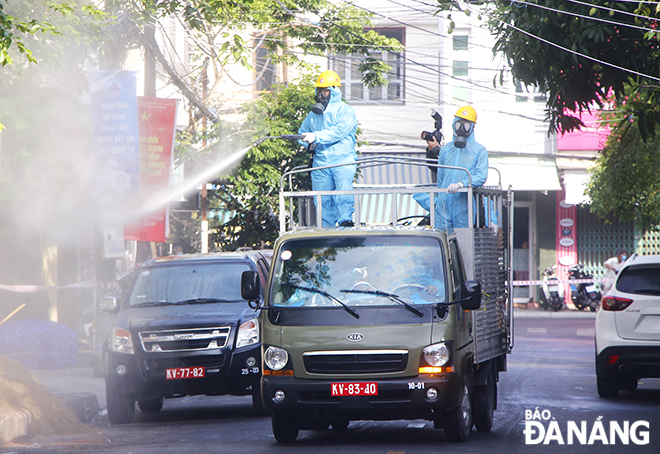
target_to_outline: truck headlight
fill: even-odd
[[[133,346],[132,339],[130,332],[124,329],[116,327],[113,327],[112,333],[111,346],[112,351],[129,354],[134,354],[134,350]]]
[[[286,365],[288,361],[288,352],[282,348],[270,346],[265,352],[264,358],[266,366],[272,370],[282,370]]]
[[[259,342],[259,331],[258,320],[252,319],[241,324],[238,330],[237,336],[236,347],[238,348],[255,344]]]
[[[424,359],[430,366],[439,367],[444,366],[449,361],[450,357],[450,351],[445,343],[437,343],[426,347],[422,350]]]

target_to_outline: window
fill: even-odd
[[[457,77],[467,77],[468,75],[468,62],[466,61],[458,61],[454,60],[453,63],[453,75]]]
[[[452,96],[453,102],[458,103],[464,104],[465,103],[469,103],[469,87],[453,86],[452,89]]]
[[[464,50],[468,50],[468,35],[453,35],[453,50],[455,51]]]
[[[255,55],[256,63],[256,79],[255,89],[258,91],[269,91],[275,82],[275,68],[268,58],[268,50],[261,46],[256,49]]]
[[[404,95],[403,91],[404,67],[401,56],[384,51],[374,51],[369,55],[387,63],[392,68],[387,74],[388,84],[381,87],[366,87],[362,82],[362,73],[358,68],[364,57],[360,55],[350,55],[340,54],[330,57],[330,68],[339,74],[342,84],[342,93],[347,101],[382,102],[402,102]],[[404,28],[399,29],[374,29],[381,35],[398,40],[399,42],[404,43]]]

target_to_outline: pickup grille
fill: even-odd
[[[329,374],[358,374],[400,372],[406,369],[408,361],[408,352],[405,350],[361,350],[357,351],[308,352],[303,354],[305,368],[308,373]]]
[[[207,328],[176,330],[152,331],[140,332],[139,335],[142,347],[145,352],[169,352],[194,351],[220,349],[225,347],[227,343],[231,329],[231,327],[213,327]]]

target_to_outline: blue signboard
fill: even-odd
[[[138,197],[140,172],[139,151],[139,137],[137,115],[136,71],[121,71],[89,71],[89,82],[93,137],[99,168],[95,182],[97,194],[125,197]]]

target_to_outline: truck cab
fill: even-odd
[[[386,188],[362,188],[339,192],[352,194],[356,201],[356,227],[327,228],[309,223],[309,207],[316,209],[313,218],[320,219],[320,197],[330,192],[281,191],[282,234],[275,245],[272,268],[260,321],[262,333],[262,393],[264,406],[271,411],[273,432],[278,442],[294,442],[300,430],[348,427],[351,420],[427,419],[443,430],[450,441],[465,441],[474,424],[478,430],[489,431],[492,425],[499,373],[506,370],[506,355],[512,349],[511,326],[509,243],[511,193],[497,188],[466,188],[469,202],[490,207],[482,213],[474,209],[475,218],[497,212],[498,218],[483,222],[476,221],[476,226],[449,232],[434,229],[432,215],[425,225],[412,225],[399,209],[401,201],[417,192],[428,192],[431,198],[444,188],[407,186]],[[379,225],[361,221],[359,205],[372,191],[391,194],[392,221]],[[255,299],[259,291],[258,278],[250,272],[243,274],[243,299]]]

